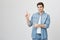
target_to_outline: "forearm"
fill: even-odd
[[[27,25],[29,24],[30,20],[28,19],[26,19]]]
[[[28,26],[31,27],[32,25],[31,20],[27,19],[26,21]]]
[[[45,24],[39,24],[40,29],[41,28],[44,28],[45,26]]]

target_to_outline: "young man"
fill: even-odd
[[[37,3],[38,12],[34,13],[31,18],[31,20],[29,20],[30,15],[29,15],[28,11],[25,16],[27,21],[28,26],[31,27],[32,25],[32,40],[48,40],[47,28],[49,27],[50,21],[50,16],[46,13],[44,11],[44,6],[43,2],[38,2],[40,3]]]

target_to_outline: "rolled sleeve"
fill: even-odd
[[[50,16],[48,14],[48,16],[44,25],[46,26],[43,28],[49,28],[50,22]]]
[[[32,26],[32,22],[30,21],[29,20],[28,26],[31,27]]]

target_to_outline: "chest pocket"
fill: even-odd
[[[35,16],[33,18],[33,24],[37,24],[38,20],[38,18],[39,17]]]

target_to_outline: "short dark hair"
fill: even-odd
[[[42,5],[43,8],[44,6],[43,2],[39,2],[38,1],[37,6],[40,5]]]

